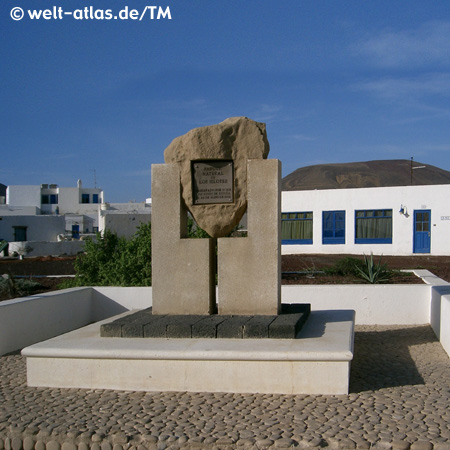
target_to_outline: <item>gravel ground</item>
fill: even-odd
[[[352,365],[349,395],[333,396],[290,395],[126,392],[101,390],[28,388],[26,384],[25,359],[16,353],[0,357],[0,450],[101,450],[187,448],[221,449],[244,448],[289,448],[450,450],[450,360],[430,328],[426,326],[356,326],[355,353]]]

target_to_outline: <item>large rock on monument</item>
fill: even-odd
[[[247,159],[266,159],[269,152],[269,143],[267,139],[265,124],[257,122],[245,117],[235,117],[224,120],[220,124],[193,129],[184,135],[174,139],[164,152],[165,163],[178,163],[180,167],[182,192],[182,198],[186,207],[190,212],[199,226],[205,230],[209,235],[216,238],[228,235],[239,222],[246,211],[247,205]],[[224,203],[196,204],[193,197],[193,188],[192,161],[216,161],[218,160],[233,161],[233,202]]]

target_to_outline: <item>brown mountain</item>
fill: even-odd
[[[431,165],[409,160],[378,160],[374,161],[336,164],[323,164],[299,168],[282,179],[282,190],[286,191],[297,190],[334,189],[397,186],[418,185],[450,184],[450,172]]]

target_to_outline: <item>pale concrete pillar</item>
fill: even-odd
[[[213,239],[187,239],[187,212],[181,202],[180,172],[177,164],[152,165],[152,280],[153,314],[212,314],[215,309],[215,251]]]
[[[279,314],[281,309],[281,209],[281,163],[277,160],[249,160],[247,168],[248,200],[248,237],[242,238],[218,238],[218,298],[219,314],[248,315],[272,315]]]

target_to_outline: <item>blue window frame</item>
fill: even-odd
[[[51,194],[50,197],[50,204],[58,204],[58,195],[56,194]]]
[[[322,244],[345,244],[345,211],[323,211],[322,232]]]
[[[392,244],[392,209],[386,209],[382,210],[355,210],[355,244]]]
[[[281,234],[282,244],[300,244],[304,245],[313,243],[313,212],[290,212],[290,213],[281,213]]]
[[[89,194],[82,194],[82,203],[84,204],[88,204],[89,202]]]
[[[93,194],[93,201],[91,201],[95,204],[98,204],[99,202],[99,195],[97,194]]]

